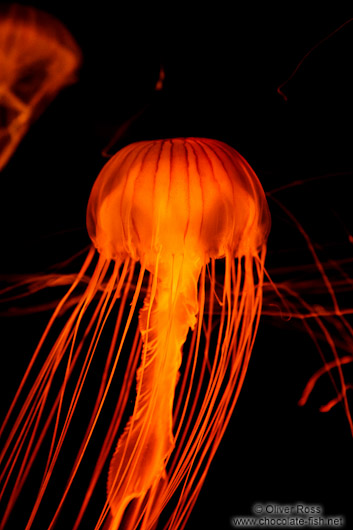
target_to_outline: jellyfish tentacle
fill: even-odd
[[[139,503],[152,488],[156,488],[159,482],[165,475],[165,464],[175,445],[172,428],[174,395],[181,361],[181,351],[189,330],[195,326],[198,308],[197,284],[200,271],[198,267],[187,267],[182,257],[173,259],[173,265],[167,274],[164,268],[163,279],[156,275],[150,292],[146,297],[139,318],[140,331],[144,342],[144,348],[140,366],[137,372],[137,395],[133,414],[120,438],[110,465],[108,484],[108,497],[113,519],[112,528],[117,528],[130,501],[137,498]],[[135,521],[129,521],[129,525],[134,528]]]

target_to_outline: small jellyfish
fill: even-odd
[[[4,168],[31,124],[62,88],[76,80],[76,73],[81,61],[81,53],[77,45],[67,29],[57,20],[53,17],[32,7],[14,4],[2,8],[0,12],[0,171]]]
[[[120,150],[103,168],[92,189],[87,210],[88,232],[99,256],[89,281],[35,378],[31,375],[54,324],[69,302],[93,261],[95,250],[91,249],[79,274],[55,311],[43,335],[4,424],[11,424],[10,418],[24,388],[30,385],[19,414],[14,420],[1,457],[6,469],[2,476],[5,491],[10,474],[12,487],[0,529],[4,527],[39,452],[43,458],[44,439],[49,438],[49,447],[41,483],[26,529],[31,527],[60,461],[60,454],[75,420],[81,420],[77,412],[80,400],[92,403],[89,419],[55,513],[48,528],[54,527],[77,474],[93,441],[110,395],[114,395],[115,402],[87,488],[73,527],[79,528],[102,473],[107,474],[107,497],[93,528],[117,529],[154,528],[163,511],[169,513],[163,528],[176,529],[185,526],[232,413],[244,380],[253,347],[261,311],[264,264],[270,217],[265,195],[253,170],[237,151],[220,141],[200,138],[178,138],[134,143]],[[85,394],[85,386],[101,338],[114,312],[116,321],[96,394]],[[125,366],[124,376],[115,384],[118,363]],[[221,286],[216,278],[217,266],[222,268],[224,282]],[[130,352],[124,365],[123,358],[127,347]]]

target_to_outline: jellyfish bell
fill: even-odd
[[[132,259],[145,260],[152,272],[157,252],[163,261],[168,256],[181,254],[203,262],[213,258],[224,257],[228,251],[234,256],[245,255],[251,249],[255,252],[261,249],[269,234],[270,218],[264,193],[254,172],[243,158],[233,149],[221,142],[213,140],[186,138],[149,142],[138,142],[119,151],[104,168],[94,184],[88,204],[87,215],[88,232],[98,251],[109,259],[129,255]]]
[[[261,312],[263,275],[270,216],[264,193],[255,173],[237,151],[220,141],[201,138],[178,138],[135,143],[122,149],[103,168],[92,189],[87,208],[87,226],[90,237],[99,255],[95,269],[87,286],[67,320],[27,396],[0,458],[7,470],[1,477],[13,474],[7,509],[2,521],[5,525],[46,436],[52,439],[42,482],[26,528],[30,529],[37,514],[70,429],[92,360],[105,324],[117,303],[119,309],[102,377],[91,414],[59,505],[48,528],[52,528],[61,511],[91,441],[109,393],[116,392],[113,382],[134,316],[137,323],[129,359],[114,411],[74,526],[79,528],[100,476],[108,469],[107,497],[95,528],[115,529],[154,528],[162,512],[167,511],[169,518],[164,528],[176,529],[184,526],[198,495],[235,405],[248,367]],[[55,311],[45,331],[22,383],[23,388],[54,323],[69,301],[92,262],[94,252],[92,248],[79,274]],[[47,415],[48,396],[62,364],[66,367],[64,379]],[[81,371],[71,396],[68,389],[81,353],[86,351]],[[216,286],[216,263],[222,257],[224,269],[224,285]],[[135,402],[130,417],[124,425],[123,413],[132,394]],[[84,325],[85,315],[98,297],[95,309]],[[23,452],[19,476],[13,471],[20,459]],[[20,448],[10,452],[18,437],[21,441]],[[21,389],[14,401],[20,401]],[[5,422],[10,422],[11,410]]]
[[[0,14],[0,171],[4,167],[12,155],[31,124],[64,86],[76,81],[76,74],[81,61],[81,53],[78,46],[69,32],[60,22],[53,17],[32,7],[10,4],[1,7]]]

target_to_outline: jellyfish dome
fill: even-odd
[[[269,233],[270,218],[264,193],[254,172],[243,158],[233,149],[220,141],[192,138],[175,138],[177,139],[135,143],[119,151],[103,169],[93,188],[88,206],[87,220],[88,232],[98,251],[110,259],[120,256],[128,255],[135,259],[146,259],[150,267],[156,260],[152,257],[160,251],[162,260],[171,255],[184,255],[201,262],[207,262],[209,258],[224,257],[227,252],[238,258],[249,252],[255,253],[261,248]]]
[[[0,12],[0,170],[4,167],[27,131],[31,123],[45,107],[52,98],[66,85],[75,81],[77,70],[81,61],[81,53],[78,46],[69,32],[60,22],[50,15],[29,6],[11,4],[7,6],[2,6]]]

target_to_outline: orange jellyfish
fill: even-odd
[[[0,13],[0,171],[5,166],[17,147],[22,138],[26,133],[31,123],[64,86],[76,81],[76,73],[81,60],[81,53],[71,34],[58,20],[47,14],[30,7],[13,4],[2,9]]]
[[[8,434],[1,455],[1,494],[7,503],[0,528],[6,527],[36,460],[44,460],[34,504],[24,527],[30,529],[44,506],[53,481],[56,492],[58,471],[67,464],[65,449],[73,443],[70,432],[87,418],[54,512],[41,528],[55,528],[82,466],[90,460],[90,450],[99,443],[100,447],[72,526],[65,520],[65,528],[80,528],[101,476],[105,473],[106,497],[94,522],[85,522],[84,528],[127,529],[154,529],[163,512],[163,528],[179,529],[185,526],[232,413],[245,377],[260,317],[266,244],[270,226],[270,215],[263,190],[253,170],[237,151],[220,141],[200,138],[177,139],[138,142],[123,148],[103,168],[92,189],[87,212],[87,229],[99,256],[84,293],[74,295],[93,263],[95,251],[91,248],[82,268],[50,319],[2,427]],[[111,335],[110,346],[99,375],[96,360],[106,328]],[[65,311],[70,313],[58,337],[52,337],[56,322]],[[225,278],[222,286],[215,280],[218,266]],[[49,354],[40,361],[46,343],[53,340]],[[103,419],[110,419],[101,436]],[[90,414],[81,413],[87,405]]]

